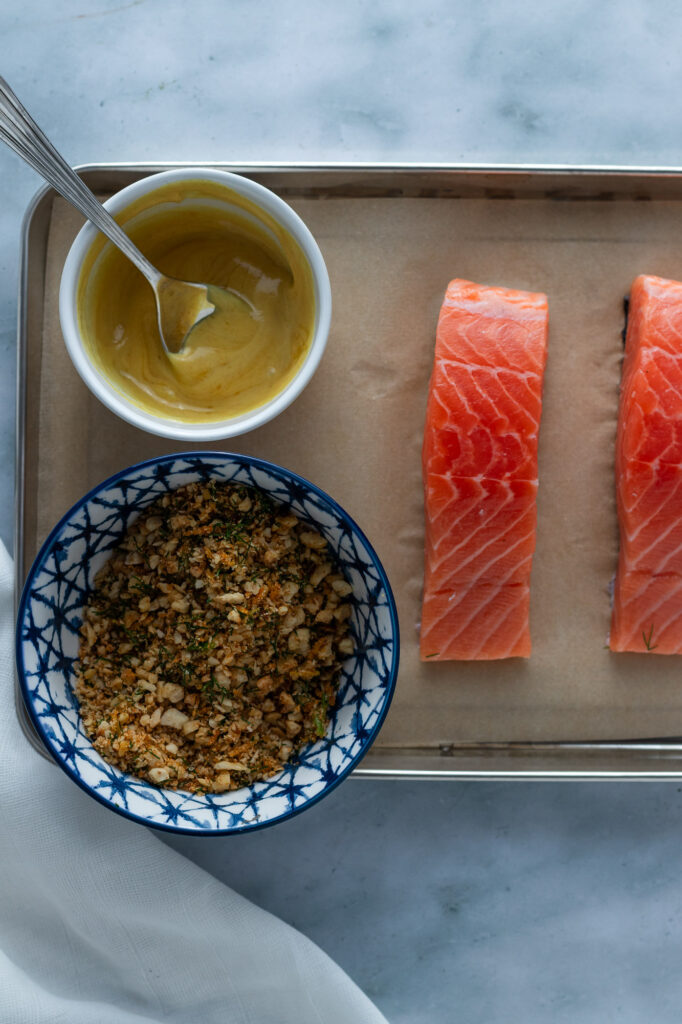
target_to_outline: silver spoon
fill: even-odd
[[[217,287],[182,281],[163,275],[145,257],[54,147],[23,106],[4,79],[0,76],[0,139],[37,171],[68,201],[73,205],[119,248],[143,274],[153,289],[156,301],[159,331],[164,348],[168,354],[178,354],[182,349],[192,329],[201,321],[214,312],[216,305],[209,300],[208,289],[213,290]],[[225,289],[218,289],[231,300],[246,307],[246,303],[237,295]]]

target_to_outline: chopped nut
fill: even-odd
[[[305,531],[300,534],[300,541],[307,547],[314,550],[321,550],[327,547],[327,542],[320,534],[310,531]]]
[[[332,566],[330,562],[324,562],[316,567],[316,568],[311,575],[309,581],[312,587],[316,587],[332,572]]]
[[[331,636],[327,635],[316,641],[312,649],[313,656],[323,663],[327,663],[328,660],[333,657],[333,648]],[[341,653],[353,653],[353,645],[351,640],[351,651]],[[341,649],[341,643],[346,641],[339,641],[338,648]]]
[[[296,704],[290,694],[286,692],[282,692],[279,699],[282,707],[284,711],[291,711],[296,708]]]
[[[305,654],[309,651],[310,634],[310,630],[306,628],[298,628],[289,636],[288,643],[288,649],[293,652]]]
[[[215,792],[222,792],[231,789],[231,777],[229,772],[221,772],[215,779],[212,787]]]
[[[289,611],[284,620],[281,626],[281,631],[283,635],[285,635],[301,625],[305,620],[305,612],[302,607],[298,607]]]
[[[212,744],[213,740],[212,734],[210,734],[204,729],[200,728],[197,732],[194,738],[194,743],[198,746],[208,746]]]
[[[281,588],[281,593],[284,601],[290,604],[295,595],[299,592],[299,585],[292,581],[286,581]]]
[[[149,769],[149,778],[156,784],[159,785],[169,780],[170,774],[167,768],[159,766]]]
[[[179,703],[183,699],[185,691],[183,687],[178,684],[172,683],[163,683],[158,685],[157,692],[159,698],[168,700],[171,704]]]
[[[168,708],[160,717],[160,723],[164,726],[175,729],[182,729],[189,717],[182,712],[175,708]]]

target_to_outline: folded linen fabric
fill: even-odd
[[[40,757],[25,740],[17,723],[12,700],[14,664],[11,560],[0,544],[0,683],[4,695],[0,714],[0,1021],[16,1024],[149,1024],[156,1021],[200,1024],[385,1024],[385,1018],[331,959],[297,931],[238,895],[182,856],[164,845],[150,830],[116,816],[81,792],[63,773]]]

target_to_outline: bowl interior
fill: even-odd
[[[302,479],[268,463],[246,457],[214,453],[167,457],[148,461],[117,475],[83,498],[54,529],[34,563],[22,595],[17,628],[17,658],[24,695],[32,720],[61,767],[96,798],[118,811],[156,827],[192,833],[231,833],[267,825],[297,812],[323,796],[347,775],[370,745],[388,710],[397,673],[398,636],[395,606],[385,574],[364,535],[332,500]],[[196,795],[181,791],[159,789],[121,772],[101,759],[83,731],[70,681],[73,662],[77,658],[82,610],[97,573],[136,516],[162,494],[196,480],[234,481],[259,488],[316,526],[326,538],[353,590],[352,630],[356,646],[355,654],[345,661],[341,674],[338,699],[326,735],[272,778],[237,791],[213,795]]]

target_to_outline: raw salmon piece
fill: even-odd
[[[633,282],[630,301],[616,446],[616,485],[621,544],[615,586],[609,647],[615,651],[651,651],[661,654],[682,653],[682,283],[642,275]]]
[[[536,528],[537,448],[547,344],[548,317],[547,296],[455,280],[449,284],[439,317],[433,373],[429,392],[423,450],[426,521],[425,572],[420,651],[423,660],[492,659],[530,655],[529,613],[529,583]]]

